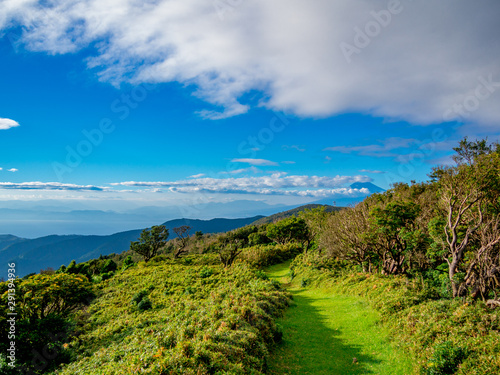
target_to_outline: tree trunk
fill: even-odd
[[[451,283],[453,295],[454,298],[458,296],[458,292],[459,288],[457,284],[454,279],[454,276],[456,272],[456,267],[457,269],[459,261],[458,257],[454,256],[452,261],[449,265],[449,279]]]

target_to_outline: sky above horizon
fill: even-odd
[[[222,0],[93,0],[67,1],[0,0],[0,200],[96,202],[104,209],[156,205],[195,205],[201,202],[227,202],[252,199],[272,204],[300,204],[318,200],[362,196],[367,192],[348,187],[354,182],[371,182],[385,189],[395,182],[425,181],[433,165],[449,163],[453,148],[462,137],[498,139],[500,112],[500,2],[492,0],[423,2],[407,0],[374,1]]]

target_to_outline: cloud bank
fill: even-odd
[[[355,182],[369,182],[373,180],[365,176],[337,176],[333,177],[317,176],[287,176],[280,173],[276,173],[270,176],[231,178],[212,178],[208,177],[204,178],[165,182],[144,182],[132,181],[112,183],[111,186],[119,186],[149,188],[168,188],[170,192],[187,193],[214,193],[237,194],[282,195],[287,195],[307,197],[315,197],[340,196],[347,197],[364,196],[369,194],[368,189],[354,189],[347,187],[342,187],[342,185],[351,184]]]
[[[20,183],[4,182],[0,182],[0,189],[28,190],[54,190],[77,191],[105,191],[109,189],[109,188],[90,185],[86,185],[66,184],[55,182],[41,182],[37,181],[35,182],[24,182]]]
[[[195,95],[211,105],[199,113],[206,118],[218,119],[245,113],[251,108],[242,98],[245,93],[255,90],[262,92],[262,105],[275,110],[284,110],[306,117],[319,117],[348,112],[359,112],[421,124],[438,123],[444,120],[458,120],[485,125],[497,124],[500,117],[499,95],[500,81],[500,39],[498,35],[500,4],[497,0],[448,0],[419,2],[408,0],[318,0],[314,1],[286,0],[220,1],[186,0],[55,0],[48,2],[29,0],[8,0],[0,2],[0,29],[14,41],[29,50],[57,54],[70,53],[92,46],[87,62],[101,80],[113,83],[178,82],[192,87]]]

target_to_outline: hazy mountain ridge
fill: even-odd
[[[129,206],[104,210],[97,208],[92,205],[86,206],[77,202],[64,207],[64,202],[54,201],[48,201],[36,206],[30,206],[30,202],[23,201],[17,202],[0,202],[0,233],[11,234],[23,238],[39,238],[55,234],[62,235],[71,235],[76,233],[82,235],[106,235],[141,228],[145,228],[169,220],[173,220],[180,217],[207,220],[215,218],[233,218],[250,217],[260,215],[269,215],[288,208],[284,205],[270,205],[266,203],[246,200],[241,200],[227,203],[215,203],[211,202],[186,209],[175,206],[162,207],[150,206],[133,207]]]

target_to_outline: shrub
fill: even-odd
[[[144,297],[137,305],[137,306],[140,311],[144,311],[148,310],[152,308],[152,304],[148,297]]]
[[[131,256],[129,255],[123,260],[122,265],[122,271],[123,271],[129,268],[135,264],[133,261]]]
[[[466,352],[463,348],[455,346],[451,341],[445,341],[445,342],[438,344],[434,347],[434,352],[428,363],[425,373],[427,375],[455,374],[456,371],[461,362],[466,358]]]
[[[259,245],[244,249],[241,255],[241,258],[252,266],[257,268],[261,268],[280,263],[293,258],[302,252],[302,248],[300,244],[292,243],[282,245]]]
[[[148,294],[149,292],[146,290],[141,290],[133,295],[131,302],[134,304],[138,305]]]
[[[199,273],[199,275],[201,278],[205,278],[209,277],[213,275],[213,270],[210,268],[206,267],[202,267]]]
[[[113,276],[113,272],[106,272],[108,273],[104,273],[100,275],[101,277],[101,281],[104,281],[109,279]]]
[[[253,246],[258,245],[263,245],[270,244],[272,241],[266,234],[265,232],[254,232],[256,233],[251,233],[248,237],[248,239],[249,245]]]
[[[100,273],[108,273],[113,272],[117,270],[117,264],[111,259],[107,259],[104,263],[101,268]]]
[[[16,367],[20,369],[26,367],[26,373],[40,373],[50,371],[61,363],[69,361],[68,352],[64,350],[63,345],[72,328],[69,318],[77,309],[89,304],[94,296],[93,286],[85,276],[78,274],[56,273],[35,275],[15,281],[16,287],[16,345]],[[0,284],[0,311],[5,312],[8,308],[8,283],[4,282]],[[0,327],[3,337],[7,337],[9,327],[7,314],[3,314],[0,318]],[[2,340],[0,344],[0,352],[6,353],[9,346],[7,340]],[[44,355],[42,364],[34,360],[34,351]],[[6,373],[2,367],[0,373]]]

